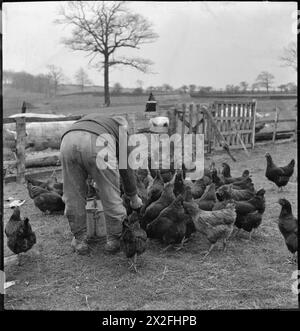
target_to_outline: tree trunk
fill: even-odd
[[[105,106],[109,107],[110,105],[110,99],[109,82],[109,56],[105,55],[104,58],[104,100]]]

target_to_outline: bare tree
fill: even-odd
[[[89,84],[91,84],[91,80],[89,78],[87,74],[84,70],[85,69],[81,68],[76,72],[75,77],[75,79],[78,84],[80,87],[82,92],[84,91],[84,87]]]
[[[282,84],[277,87],[279,88],[281,92],[287,92],[288,90],[288,88],[286,84]]]
[[[162,85],[163,90],[166,92],[172,92],[173,91],[173,87],[169,84],[166,83]]]
[[[188,86],[186,85],[184,85],[180,87],[180,89],[184,94],[187,93],[188,89]]]
[[[270,73],[266,71],[263,71],[257,76],[256,81],[259,85],[260,86],[266,89],[267,93],[268,93],[270,88],[272,85],[275,77]]]
[[[118,94],[120,94],[121,93],[123,88],[121,84],[117,82],[116,82],[113,87],[113,93]]]
[[[194,93],[196,89],[196,85],[194,84],[190,84],[189,87],[189,93]]]
[[[296,72],[297,70],[297,46],[295,42],[291,42],[288,46],[284,48],[282,56],[280,58],[281,62],[282,60],[282,65],[286,67],[292,67]]]
[[[61,68],[54,65],[48,65],[47,67],[49,71],[48,73],[48,77],[49,77],[52,84],[53,84],[54,96],[56,96],[58,87],[62,82],[64,80],[64,76],[63,72]]]
[[[86,52],[90,58],[90,63],[100,57],[100,61],[96,62],[95,66],[100,69],[104,69],[104,83],[105,105],[110,106],[109,79],[109,69],[113,66],[122,65],[134,68],[143,72],[147,72],[152,61],[136,57],[117,57],[116,54],[121,48],[139,49],[142,44],[150,43],[156,40],[158,36],[152,29],[152,24],[145,18],[138,14],[131,13],[126,6],[125,1],[71,1],[64,7],[62,7],[60,12],[61,18],[55,21],[58,23],[67,24],[73,26],[72,37],[63,40],[64,44],[72,49]]]
[[[249,85],[246,81],[242,81],[241,83],[240,81],[240,86],[243,92],[244,91],[245,93],[245,90],[246,92]]]

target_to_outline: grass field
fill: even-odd
[[[274,161],[281,165],[286,164],[292,158],[296,158],[297,150],[296,143],[255,147],[249,158],[242,150],[233,152],[238,162],[232,164],[225,153],[217,153],[205,161],[209,163],[213,158],[217,165],[224,161],[231,163],[233,175],[240,175],[245,168],[250,170],[256,190],[264,186],[266,193],[266,209],[262,224],[250,242],[247,234],[241,233],[229,242],[225,254],[216,247],[203,263],[201,259],[208,247],[207,240],[201,234],[196,234],[182,251],[174,251],[162,252],[163,245],[154,241],[150,241],[146,253],[139,258],[138,274],[129,271],[126,257],[121,252],[112,257],[104,254],[102,245],[95,245],[89,257],[79,256],[72,252],[70,244],[72,238],[66,218],[62,216],[45,216],[35,207],[24,186],[13,183],[4,186],[4,198],[11,196],[18,199],[26,199],[26,203],[21,208],[22,216],[28,216],[37,235],[37,244],[21,258],[21,266],[10,266],[5,270],[7,281],[16,280],[17,284],[8,289],[5,298],[5,309],[90,310],[126,310],[229,309],[298,308],[297,296],[291,292],[293,270],[297,269],[296,265],[284,264],[289,255],[283,239],[278,229],[276,221],[281,207],[276,203],[280,197],[286,197],[292,204],[294,214],[297,215],[297,168],[284,192],[279,194],[272,183],[268,182],[264,175],[266,163],[264,155],[268,150],[274,157]],[[11,214],[11,210],[4,209],[4,223],[6,224]],[[11,255],[5,243],[5,256]]]
[[[103,97],[88,95],[76,95],[58,96],[54,98],[46,98],[41,94],[27,93],[4,87],[3,96],[3,115],[4,117],[21,112],[23,101],[30,103],[34,108],[28,108],[27,112],[47,113],[66,114],[64,115],[77,114],[87,114],[93,112],[99,112],[106,114],[136,112],[144,112],[148,96],[111,96],[111,107],[107,108],[103,106],[104,101]],[[258,100],[257,109],[260,112],[270,112],[276,105],[282,108],[283,117],[292,118],[296,117],[295,107],[296,99],[290,100]],[[199,99],[190,97],[187,95],[156,95],[156,99],[159,105],[166,104],[175,104],[178,102],[210,102],[214,99],[203,98]]]

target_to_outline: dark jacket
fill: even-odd
[[[77,131],[77,130],[90,132],[90,133],[98,135],[105,133],[108,133],[114,136],[116,143],[117,148],[116,149],[117,158],[119,159],[119,151],[118,147],[119,143],[119,123],[115,120],[113,118],[95,113],[93,113],[83,117],[79,120],[72,124],[70,128],[63,133],[62,138],[66,134],[71,131]],[[135,175],[133,170],[128,167],[125,169],[119,169],[120,176],[123,184],[124,190],[127,196],[132,196],[137,194],[136,181]],[[128,153],[131,151],[128,149]]]

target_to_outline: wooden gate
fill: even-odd
[[[242,148],[243,146],[254,148],[255,140],[255,129],[256,107],[256,101],[240,102],[235,101],[231,102],[227,102],[217,101],[211,104],[211,111],[214,119],[219,130],[223,136],[230,149]],[[218,150],[223,148],[222,147],[214,134],[212,145],[212,149]]]

